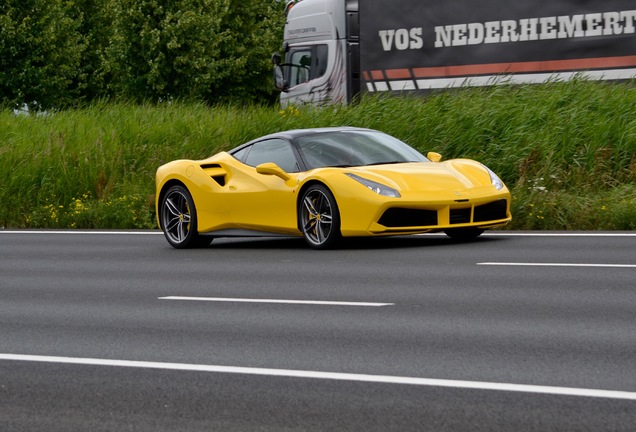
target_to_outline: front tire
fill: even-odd
[[[160,215],[161,227],[167,240],[172,247],[179,249],[202,247],[209,245],[212,240],[212,237],[204,237],[199,234],[197,230],[197,221],[196,208],[192,196],[186,188],[180,185],[175,185],[170,187],[163,197],[160,204]]]
[[[330,190],[326,187],[320,184],[316,184],[311,186],[304,192],[300,201],[298,210],[299,226],[307,244],[314,249],[327,249],[332,248],[338,244],[341,239],[340,224],[340,216],[336,201]]]

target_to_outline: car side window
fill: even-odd
[[[250,147],[245,147],[240,150],[236,151],[232,153],[232,156],[244,163],[247,155],[249,152]]]
[[[290,143],[282,139],[270,139],[255,143],[251,148],[244,163],[255,167],[260,164],[269,162],[273,162],[286,172],[299,172],[299,166],[295,155]]]

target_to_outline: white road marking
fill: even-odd
[[[548,231],[534,232],[525,232],[503,231],[488,231],[481,236],[510,236],[533,237],[636,237],[636,233],[630,232],[552,232]]]
[[[0,234],[55,234],[84,235],[157,235],[164,233],[161,231],[138,231],[134,230],[128,231],[117,231],[83,230],[6,230],[0,229]]]
[[[636,400],[636,392],[593,389],[518,384],[425,378],[347,373],[342,373],[281,369],[240,367],[194,364],[120,360],[89,358],[81,358],[50,356],[10,354],[0,354],[0,360],[30,362],[123,367],[219,373],[317,379],[410,385],[496,391],[502,391],[569,396],[603,398],[629,400]]]
[[[520,232],[501,230],[497,231],[488,231],[481,236],[525,237],[636,237],[636,233],[630,232],[552,232],[548,231]],[[100,230],[32,230],[27,229],[23,230],[9,230],[0,228],[0,234],[25,234],[29,235],[38,234],[62,234],[101,235],[163,235],[163,232],[159,230],[129,230],[131,231],[119,230],[108,231]],[[422,236],[447,236],[443,233],[424,233],[415,235]]]
[[[476,265],[498,266],[531,266],[554,267],[575,267],[618,268],[636,268],[636,264],[605,264],[583,263],[540,263],[518,262],[484,262],[480,263]]]
[[[167,296],[165,297],[159,297],[158,300],[175,300],[196,301],[219,302],[261,303],[290,304],[313,305],[346,306],[377,307],[396,305],[392,303],[354,302],[334,301],[320,301],[298,300],[272,299],[258,299],[236,298],[203,297],[171,296]]]

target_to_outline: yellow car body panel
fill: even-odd
[[[198,222],[197,229],[199,233],[207,233],[215,231],[231,229],[241,229],[293,235],[301,235],[296,223],[295,192],[297,181],[291,180],[286,182],[277,177],[257,173],[256,168],[244,165],[225,152],[221,152],[214,157],[201,161],[179,160],[171,162],[160,167],[156,175],[157,216],[159,216],[160,197],[166,186],[177,182],[183,184],[191,194],[195,204]]]
[[[215,237],[276,235],[302,236],[313,249],[327,249],[338,245],[340,237],[397,235],[441,231],[454,238],[474,238],[488,228],[504,225],[510,221],[510,193],[496,174],[480,163],[466,159],[443,160],[440,154],[430,152],[427,158],[404,142],[381,132],[363,128],[342,127],[292,130],[267,135],[203,160],[177,160],[159,167],[156,174],[156,206],[158,223],[169,243],[175,248],[204,247]]]
[[[420,162],[344,168],[326,167],[298,173],[286,173],[286,179],[278,175],[257,173],[257,168],[246,165],[224,151],[210,158],[201,161],[179,160],[163,165],[157,170],[156,179],[157,212],[159,225],[159,202],[168,185],[182,183],[191,194],[196,207],[198,232],[223,235],[238,230],[298,236],[302,235],[298,225],[297,209],[300,193],[308,183],[323,183],[334,195],[340,215],[340,231],[344,237],[418,233],[465,227],[486,228],[504,225],[511,220],[509,190],[504,186],[498,191],[483,166],[477,162],[459,159],[440,162]],[[392,208],[407,212],[411,210],[435,213],[437,220],[431,224],[388,226],[379,223],[383,213]],[[364,178],[387,185],[399,191],[401,197],[389,197],[377,194],[346,174],[352,173]],[[498,201],[506,207],[497,219],[475,221],[476,208]]]
[[[432,162],[353,168],[347,170],[369,179],[395,187],[402,195],[398,198],[383,196],[361,186],[354,180],[338,174],[322,178],[331,190],[337,190],[336,200],[341,214],[341,231],[343,236],[389,235],[426,232],[454,228],[477,227],[483,228],[504,225],[511,220],[510,207],[510,193],[505,186],[498,191],[491,183],[488,175],[480,165],[472,161],[459,161],[466,170],[460,169],[466,174],[464,178],[446,174],[449,168],[458,171],[453,166],[458,160],[436,163]],[[438,215],[438,223],[430,225],[407,225],[396,227],[388,227],[378,223],[383,213],[390,208],[436,211]],[[450,224],[450,209],[469,209],[499,200],[506,200],[505,216],[497,220],[491,220],[486,223],[475,222],[457,223]],[[435,176],[435,183],[426,181]]]

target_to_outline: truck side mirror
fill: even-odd
[[[286,91],[288,87],[287,83],[285,82],[283,69],[281,64],[276,64],[274,67],[274,83],[276,88],[281,91]]]

